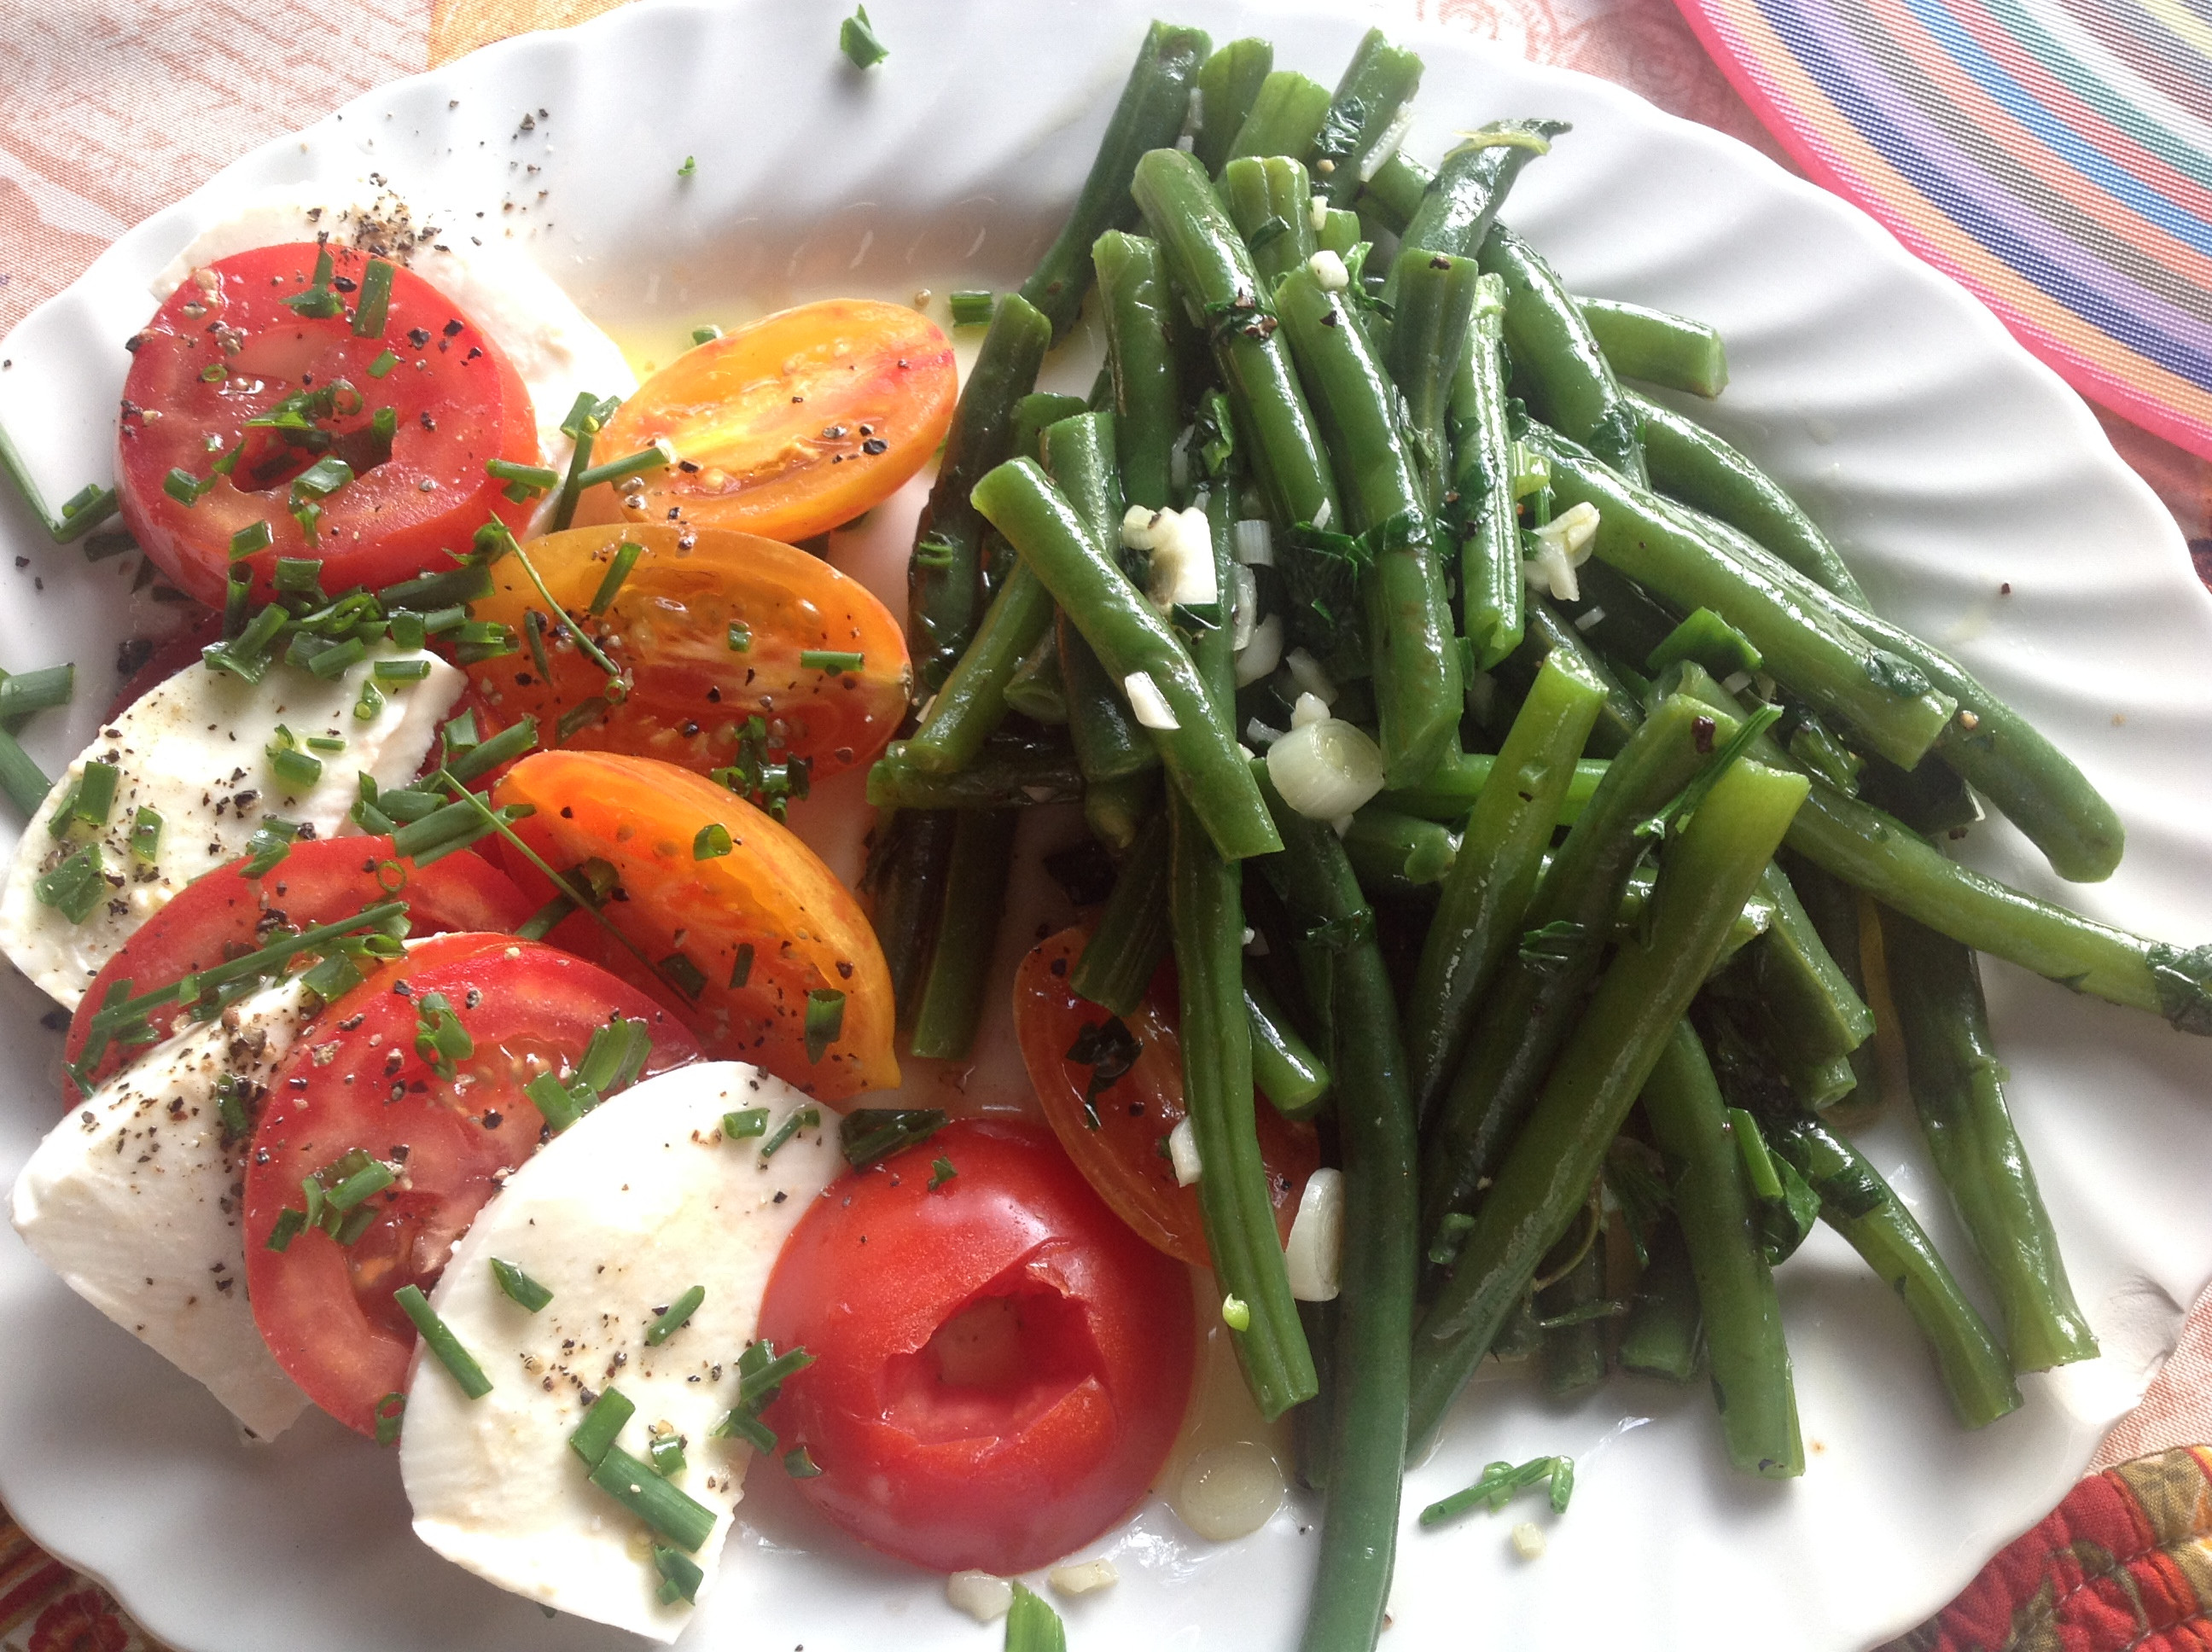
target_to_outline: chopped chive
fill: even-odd
[[[951,319],[955,326],[986,326],[991,320],[994,306],[994,294],[988,289],[955,290],[949,296]]]
[[[689,999],[696,1001],[702,993],[707,981],[705,975],[688,957],[679,951],[661,959],[656,966],[657,970]]]
[[[1554,1509],[1563,1510],[1574,1483],[1572,1460],[1560,1455],[1536,1458],[1516,1467],[1504,1461],[1490,1462],[1474,1484],[1422,1509],[1419,1522],[1425,1527],[1444,1523],[1482,1504],[1496,1513],[1522,1490],[1549,1480]],[[1567,1490],[1564,1493],[1559,1489],[1563,1475]]]
[[[714,1512],[652,1472],[647,1465],[618,1448],[610,1445],[590,1475],[592,1484],[606,1492],[637,1518],[683,1550],[696,1552],[711,1535],[716,1520]]]
[[[708,324],[695,328],[690,335],[695,347],[708,343],[723,337],[723,331],[717,325]]]
[[[204,479],[197,477],[190,471],[177,466],[168,472],[163,482],[163,491],[170,497],[189,508],[194,507],[201,497],[214,486],[216,477],[212,474]]]
[[[524,613],[523,634],[537,677],[550,684],[552,672],[544,640],[551,623],[537,609],[528,609]]]
[[[386,697],[372,678],[364,680],[352,712],[355,720],[366,722],[374,720],[385,708]]]
[[[477,744],[446,766],[454,779],[465,784],[534,749],[538,740],[535,717],[528,717]]]
[[[343,737],[323,735],[313,735],[307,738],[304,744],[309,750],[327,755],[337,755],[347,750],[347,742]]]
[[[74,819],[96,828],[106,826],[111,813],[120,775],[119,767],[110,761],[94,761],[85,764],[70,811]]]
[[[543,940],[557,926],[577,909],[575,903],[564,896],[556,893],[514,932],[517,938],[526,940]]]
[[[515,556],[555,622],[567,632],[577,647],[610,678],[618,677],[621,673],[600,648],[553,598],[543,579],[526,550],[502,523],[494,520],[477,531],[477,542],[494,560],[508,553]],[[674,462],[672,448],[670,462]]]
[[[273,541],[273,532],[267,520],[258,520],[234,532],[230,540],[229,556],[234,561],[254,554],[267,548]]]
[[[655,1594],[662,1605],[672,1605],[678,1601],[696,1602],[696,1594],[705,1576],[701,1568],[683,1553],[664,1546],[654,1546],[652,1553],[654,1567],[662,1580]]]
[[[351,959],[343,951],[331,953],[301,974],[299,979],[302,987],[325,1005],[332,1002],[362,982],[365,978]]]
[[[368,658],[368,645],[364,640],[357,636],[331,645],[316,653],[304,662],[310,671],[323,680],[334,682]]]
[[[495,459],[486,462],[485,471],[492,478],[509,484],[505,490],[506,496],[514,502],[523,502],[550,491],[560,484],[560,474],[550,468],[522,464],[501,459]]]
[[[942,1109],[862,1108],[846,1114],[839,1127],[842,1151],[848,1164],[856,1170],[927,1139],[946,1124],[948,1116]]]
[[[228,376],[228,368],[222,362],[215,362],[203,368],[198,376],[201,382],[213,384],[226,382]]]
[[[817,670],[833,674],[856,672],[863,668],[866,658],[861,653],[826,650],[802,650],[798,659],[801,670]]]
[[[842,21],[839,32],[839,48],[856,69],[864,70],[883,61],[890,53],[874,32],[864,5],[858,5],[854,15]]]
[[[604,720],[613,707],[605,696],[595,695],[562,714],[556,721],[556,744],[564,744],[576,734]]]
[[[441,736],[447,751],[458,754],[472,749],[482,743],[475,710],[471,708],[461,712],[441,725]]]
[[[289,596],[304,596],[316,601],[323,600],[319,583],[323,563],[320,559],[280,556],[276,560],[272,584],[277,593]]]
[[[636,1409],[633,1401],[611,1386],[602,1390],[588,1409],[584,1418],[569,1437],[569,1446],[587,1465],[596,1469]]]
[[[374,593],[378,604],[387,612],[401,609],[426,610],[479,600],[492,594],[495,583],[483,560],[471,557],[452,569],[421,576],[380,589]]]
[[[696,171],[696,156],[688,155],[676,173],[678,179],[689,179],[695,175]]]
[[[392,1165],[367,1155],[364,1150],[354,1150],[364,1162],[347,1169],[343,1177],[325,1196],[328,1207],[342,1212],[354,1209],[374,1194],[392,1186],[397,1178]],[[346,1166],[354,1155],[349,1155],[331,1169],[335,1169]]]
[[[547,1125],[556,1136],[572,1127],[582,1115],[582,1110],[567,1086],[553,1073],[543,1073],[532,1079],[525,1087],[525,1094],[537,1108]]]
[[[934,1191],[958,1175],[957,1169],[947,1157],[940,1156],[933,1161],[932,1174],[927,1184],[927,1191]]]
[[[741,622],[730,622],[727,629],[727,647],[730,651],[742,653],[750,651],[752,645],[752,637],[750,627]]]
[[[812,1459],[807,1447],[802,1443],[783,1455],[782,1462],[787,1473],[792,1479],[806,1479],[818,1476],[823,1471]]]
[[[294,797],[311,789],[320,780],[324,766],[320,759],[303,751],[273,745],[265,749],[270,771],[276,782]]]
[[[324,498],[337,492],[355,479],[354,469],[347,461],[334,455],[326,454],[293,478],[290,498],[296,504],[305,500]]]
[[[400,1438],[406,1401],[405,1394],[395,1391],[385,1394],[377,1402],[374,1411],[374,1439],[377,1445],[388,1447],[397,1443]]]
[[[1575,1470],[1573,1458],[1563,1455],[1555,1458],[1551,1478],[1550,1499],[1553,1512],[1563,1515],[1567,1509],[1574,1485]]]
[[[678,1299],[661,1312],[644,1334],[647,1346],[658,1346],[687,1323],[704,1301],[706,1294],[704,1285],[694,1285],[684,1291]]]
[[[9,722],[41,710],[55,708],[68,703],[74,695],[74,664],[66,664],[0,677],[0,721]]]
[[[281,1210],[266,1242],[265,1248],[280,1253],[288,1249],[289,1243],[307,1224],[305,1212],[296,1208],[288,1207]]]
[[[642,553],[643,546],[626,540],[617,545],[607,571],[589,604],[589,612],[595,616],[603,615],[614,601]]]
[[[733,852],[733,840],[726,827],[718,823],[711,823],[701,829],[695,837],[693,847],[694,861],[726,857]]]
[[[97,846],[88,844],[52,870],[33,881],[33,893],[40,902],[59,910],[73,925],[82,923],[108,893]]]
[[[35,814],[52,787],[51,782],[12,734],[0,728],[0,787],[25,817]]]
[[[431,662],[426,659],[416,658],[403,659],[378,659],[373,668],[373,677],[380,683],[393,683],[426,680],[431,673]]]
[[[442,1075],[450,1077],[455,1063],[472,1057],[476,1044],[443,993],[434,992],[425,994],[418,1002],[414,1047],[418,1056],[433,1065]]]
[[[381,336],[385,330],[395,266],[385,258],[371,258],[363,270],[352,323],[352,331],[357,337],[372,337]]]
[[[803,1129],[818,1127],[822,1121],[819,1108],[810,1104],[797,1108],[786,1117],[759,1150],[760,1159],[764,1163]]]
[[[541,1311],[553,1298],[553,1293],[513,1263],[495,1257],[490,1260],[490,1269],[496,1284],[502,1293],[532,1314]]]
[[[597,1096],[610,1096],[636,1081],[651,1051],[652,1039],[648,1024],[641,1018],[618,1017],[595,1030],[575,1068],[574,1081],[589,1085]]]
[[[472,1400],[483,1397],[493,1386],[480,1367],[431,1307],[419,1286],[410,1284],[393,1292],[393,1299],[416,1328],[427,1347],[450,1372],[465,1396]]]
[[[774,1451],[777,1443],[776,1435],[760,1420],[760,1413],[776,1399],[785,1381],[815,1362],[803,1346],[795,1346],[780,1357],[775,1354],[773,1343],[763,1339],[748,1344],[738,1357],[739,1391],[736,1405],[712,1432],[718,1437],[742,1437],[763,1451]]]
[[[769,1110],[763,1106],[726,1113],[722,1117],[721,1128],[724,1137],[728,1139],[740,1139],[760,1137],[766,1132]]]
[[[380,380],[389,374],[398,363],[400,358],[392,351],[386,348],[370,364],[368,369],[368,375],[374,380]]]
[[[1752,1193],[1759,1200],[1771,1202],[1782,1200],[1784,1192],[1778,1171],[1755,1121],[1747,1110],[1732,1107],[1727,1109],[1728,1122],[1737,1145]]]
[[[809,991],[805,1005],[805,1041],[810,1063],[818,1063],[830,1046],[841,1036],[846,996],[842,990],[823,988]]]
[[[234,1074],[225,1073],[219,1078],[214,1092],[219,1118],[225,1135],[234,1139],[241,1138],[250,1133],[252,1121],[246,1109],[239,1080]]]
[[[1066,1626],[1050,1606],[1018,1581],[1012,1582],[1012,1600],[1006,1616],[1003,1643],[1004,1652],[1066,1652]]]
[[[736,990],[744,987],[749,981],[755,957],[755,948],[751,943],[742,943],[738,947],[734,957],[728,985],[729,990]]]
[[[623,478],[664,470],[678,463],[678,456],[675,447],[663,437],[648,446],[586,470],[579,479],[579,485],[585,489]]]
[[[343,302],[329,287],[335,270],[330,248],[324,246],[319,252],[312,279],[305,292],[278,301],[304,319],[330,319],[343,313]]]

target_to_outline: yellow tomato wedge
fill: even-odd
[[[620,407],[595,440],[595,454],[608,459],[667,440],[683,460],[678,467],[647,473],[631,490],[623,477],[591,489],[579,503],[578,522],[680,522],[736,529],[785,540],[805,539],[853,519],[887,498],[930,458],[946,433],[957,393],[952,348],[935,324],[907,306],[839,298],[796,307],[690,349],[653,375]]]
[[[552,596],[628,679],[628,695],[609,704],[606,674],[554,625],[519,558],[509,556],[493,566],[495,592],[471,606],[474,618],[540,629],[550,680],[528,650],[471,665],[471,679],[502,724],[534,714],[549,745],[568,718],[563,748],[636,752],[703,773],[736,762],[749,720],[762,719],[767,756],[806,758],[817,776],[872,762],[891,737],[906,710],[909,670],[900,626],[866,587],[813,556],[786,544],[732,531],[641,526],[571,530],[528,542],[527,555]],[[615,583],[617,560],[629,566]]]
[[[889,972],[876,938],[854,897],[797,835],[715,783],[668,763],[609,753],[557,750],[536,753],[516,763],[495,789],[496,803],[533,807],[514,829],[552,868],[565,873],[592,859],[611,867],[614,890],[599,908],[629,944],[623,946],[586,912],[568,917],[548,938],[635,983],[690,1027],[708,1058],[750,1061],[817,1097],[833,1102],[900,1082],[892,1042],[895,1014]],[[513,869],[529,890],[550,896],[545,880],[526,863]]]

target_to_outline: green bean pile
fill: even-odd
[[[2016,1408],[2015,1375],[2094,1354],[2003,1094],[1975,957],[1984,952],[2198,1034],[2212,1031],[2212,957],[2112,929],[1956,865],[1945,847],[1993,805],[2073,881],[2108,877],[2122,854],[2122,823],[2072,763],[1950,659],[1879,617],[1820,529],[1744,455],[1624,380],[1711,398],[1727,373],[1711,328],[1634,305],[1578,297],[1498,214],[1514,179],[1567,130],[1547,119],[1502,120],[1470,135],[1431,172],[1395,149],[1422,64],[1370,33],[1334,90],[1274,64],[1269,44],[1153,25],[1067,226],[1021,293],[1000,299],[965,388],[913,556],[910,629],[922,698],[915,727],[875,768],[870,890],[913,1051],[957,1057],[973,1040],[1018,810],[1074,802],[1119,871],[1072,981],[1109,1013],[1128,1012],[1171,949],[1205,1227],[1245,1377],[1263,1413],[1298,1412],[1302,1474],[1327,1500],[1308,1649],[1371,1648],[1389,1587],[1402,1476],[1485,1354],[1534,1351],[1554,1390],[1596,1382],[1612,1363],[1685,1381],[1706,1370],[1731,1462],[1759,1476],[1800,1474],[1804,1456],[1771,1269],[1825,1219],[1901,1295],[1965,1426]],[[1929,1146],[2002,1319],[1986,1325],[1911,1216],[1843,1133],[1881,1102],[1872,1004],[1893,1015]],[[1325,1305],[1293,1302],[1254,1130],[1260,1104],[1323,1120],[1324,1151],[1346,1178],[1340,1294]],[[1032,390],[1095,281],[1109,357],[1087,404]]]

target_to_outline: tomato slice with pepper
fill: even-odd
[[[506,873],[471,852],[453,852],[423,867],[397,859],[389,836],[349,835],[297,842],[263,877],[248,877],[244,857],[195,880],[140,927],[98,974],[73,1016],[64,1050],[66,1063],[77,1062],[94,1017],[115,983],[127,981],[139,994],[257,949],[281,934],[343,920],[372,905],[395,899],[407,902],[410,933],[423,936],[448,932],[512,932],[535,910]],[[110,1043],[89,1071],[91,1082],[101,1083],[150,1047]],[[148,1010],[146,1018],[158,1037],[167,1037],[181,1011],[168,1004]],[[65,1071],[65,1095],[73,1105],[81,1093]]]
[[[1137,1011],[1121,1021],[1073,992],[1067,977],[1090,936],[1079,925],[1048,938],[1025,956],[1015,978],[1015,1023],[1024,1061],[1046,1118],[1075,1164],[1109,1206],[1146,1242],[1193,1266],[1211,1266],[1196,1186],[1179,1186],[1166,1147],[1168,1136],[1186,1114],[1177,1033],[1177,995],[1171,960],[1160,967]],[[1256,1108],[1258,1137],[1279,1233],[1286,1242],[1304,1183],[1319,1164],[1318,1138],[1311,1124],[1290,1122],[1264,1103]]]
[[[577,529],[530,540],[526,553],[552,597],[623,674],[628,691],[609,707],[605,671],[582,654],[563,630],[542,626],[552,616],[517,556],[494,564],[495,592],[471,605],[474,618],[541,628],[550,679],[528,652],[471,665],[471,680],[507,723],[533,714],[550,732],[567,715],[592,713],[562,742],[571,749],[622,750],[652,756],[702,772],[737,762],[747,744],[774,761],[803,757],[820,776],[872,762],[890,738],[907,709],[909,667],[901,625],[862,584],[805,552],[750,533],[664,526]]]
[[[785,1449],[803,1444],[822,1472],[798,1486],[834,1523],[874,1546],[940,1572],[976,1567],[1005,1576],[1043,1565],[1098,1536],[1143,1497],[1178,1431],[1188,1395],[1195,1334],[1191,1289],[1184,1269],[1137,1239],[1095,1195],[1047,1132],[1023,1122],[967,1121],[837,1184],[813,1204],[784,1246],[763,1298],[758,1334],[781,1349],[802,1345],[814,1362],[787,1380],[765,1418]]]
[[[682,459],[679,467],[644,471],[631,489],[623,477],[592,489],[580,501],[578,521],[683,522],[732,528],[784,540],[805,539],[851,519],[889,497],[929,459],[945,436],[958,393],[952,348],[934,323],[908,307],[865,300],[831,299],[787,309],[686,352],[651,377],[615,412],[596,440],[595,457],[610,461],[666,439]]]
[[[794,834],[725,788],[672,764],[614,754],[562,750],[535,753],[517,762],[493,793],[498,805],[527,804],[534,811],[514,829],[550,867],[565,873],[591,862],[611,890],[598,910],[606,924],[583,912],[564,920],[550,938],[647,991],[692,1029],[711,1058],[749,1061],[809,1093],[832,1102],[900,1082],[892,1042],[894,1011],[888,969],[875,937],[853,896]],[[525,891],[552,890],[532,868],[507,860]]]
[[[336,245],[292,244],[241,252],[192,272],[135,337],[118,431],[117,484],[125,525],[141,547],[178,586],[211,606],[222,607],[234,548],[248,548],[260,594],[267,597],[276,558],[320,558],[325,590],[382,586],[450,563],[441,551],[467,549],[477,529],[494,516],[519,530],[532,507],[507,499],[488,461],[539,462],[536,422],[525,384],[491,339],[428,282],[406,270]],[[380,324],[374,313],[372,261],[391,274]],[[322,254],[331,258],[328,284],[314,282]]]
[[[383,968],[329,1008],[273,1072],[246,1169],[246,1273],[257,1325],[278,1362],[315,1403],[346,1425],[374,1436],[379,1402],[403,1389],[416,1333],[392,1296],[410,1283],[428,1289],[441,1272],[453,1244],[506,1175],[538,1150],[545,1121],[524,1090],[534,1076],[571,1074],[596,1031],[617,1016],[645,1021],[651,1034],[642,1077],[696,1060],[697,1045],[665,1012],[605,972],[548,946],[497,936],[453,934]],[[284,1210],[305,1211],[304,1184],[358,1151],[397,1169],[398,1179],[355,1207],[374,1214],[349,1244],[310,1223],[270,1248]],[[450,1022],[465,1036],[455,1042],[441,1030]]]

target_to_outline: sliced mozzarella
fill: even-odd
[[[12,1193],[12,1222],[29,1248],[86,1300],[206,1387],[252,1433],[266,1440],[285,1429],[308,1404],[266,1348],[246,1298],[239,1190],[246,1140],[225,1143],[216,1100],[216,1083],[228,1075],[258,1089],[295,1041],[307,995],[295,980],[241,1000],[215,1023],[189,1025],[95,1091],[45,1138],[19,1175]]]
[[[401,785],[417,773],[437,729],[466,680],[461,672],[432,655],[382,647],[332,682],[280,663],[257,686],[196,664],[151,689],[117,717],[64,774],[27,826],[0,891],[0,949],[32,981],[73,1009],[94,976],[135,930],[195,878],[242,854],[254,829],[272,815],[325,838],[349,829],[362,772],[384,785]],[[85,840],[76,832],[57,841],[49,825],[91,762],[113,762],[122,770],[106,826],[94,835],[113,894],[78,924],[36,897],[34,882],[78,850]],[[313,787],[295,795],[273,780],[266,752],[281,725],[302,745],[311,735],[343,738],[343,750],[319,754],[321,773]],[[429,674],[416,680],[379,682],[381,708],[367,721],[354,714],[377,659],[427,660]],[[158,857],[150,863],[131,859],[131,834],[137,809],[154,808],[163,820]]]
[[[568,1442],[593,1394],[612,1384],[637,1407],[617,1445],[643,1459],[651,1427],[665,1422],[684,1439],[687,1467],[674,1483],[717,1514],[714,1533],[694,1558],[711,1582],[751,1449],[741,1441],[711,1437],[737,1395],[736,1357],[753,1338],[767,1279],[787,1236],[842,1167],[830,1109],[763,1161],[760,1148],[794,1108],[818,1106],[789,1086],[744,1064],[714,1062],[665,1074],[612,1098],[523,1164],[457,1244],[432,1304],[494,1384],[482,1400],[468,1400],[434,1359],[416,1356],[401,1440],[401,1467],[418,1535],[440,1552],[480,1576],[550,1607],[668,1642],[684,1627],[690,1608],[660,1604],[644,1527],[593,1485]],[[514,1264],[553,1294],[535,1315],[500,1291],[489,1268],[494,1257]],[[706,1292],[694,1316],[658,1348],[645,1341],[657,1313],[696,1285]],[[766,1108],[769,1136],[725,1141],[719,1127],[726,1112]]]
[[[580,392],[627,398],[637,382],[619,349],[522,250],[503,239],[479,246],[459,227],[465,215],[404,199],[390,187],[363,181],[350,186],[331,183],[284,185],[247,197],[187,246],[153,282],[154,296],[163,300],[198,268],[257,247],[315,240],[320,234],[411,267],[488,334],[512,363],[531,394],[545,463],[565,465],[572,445],[557,428]]]

